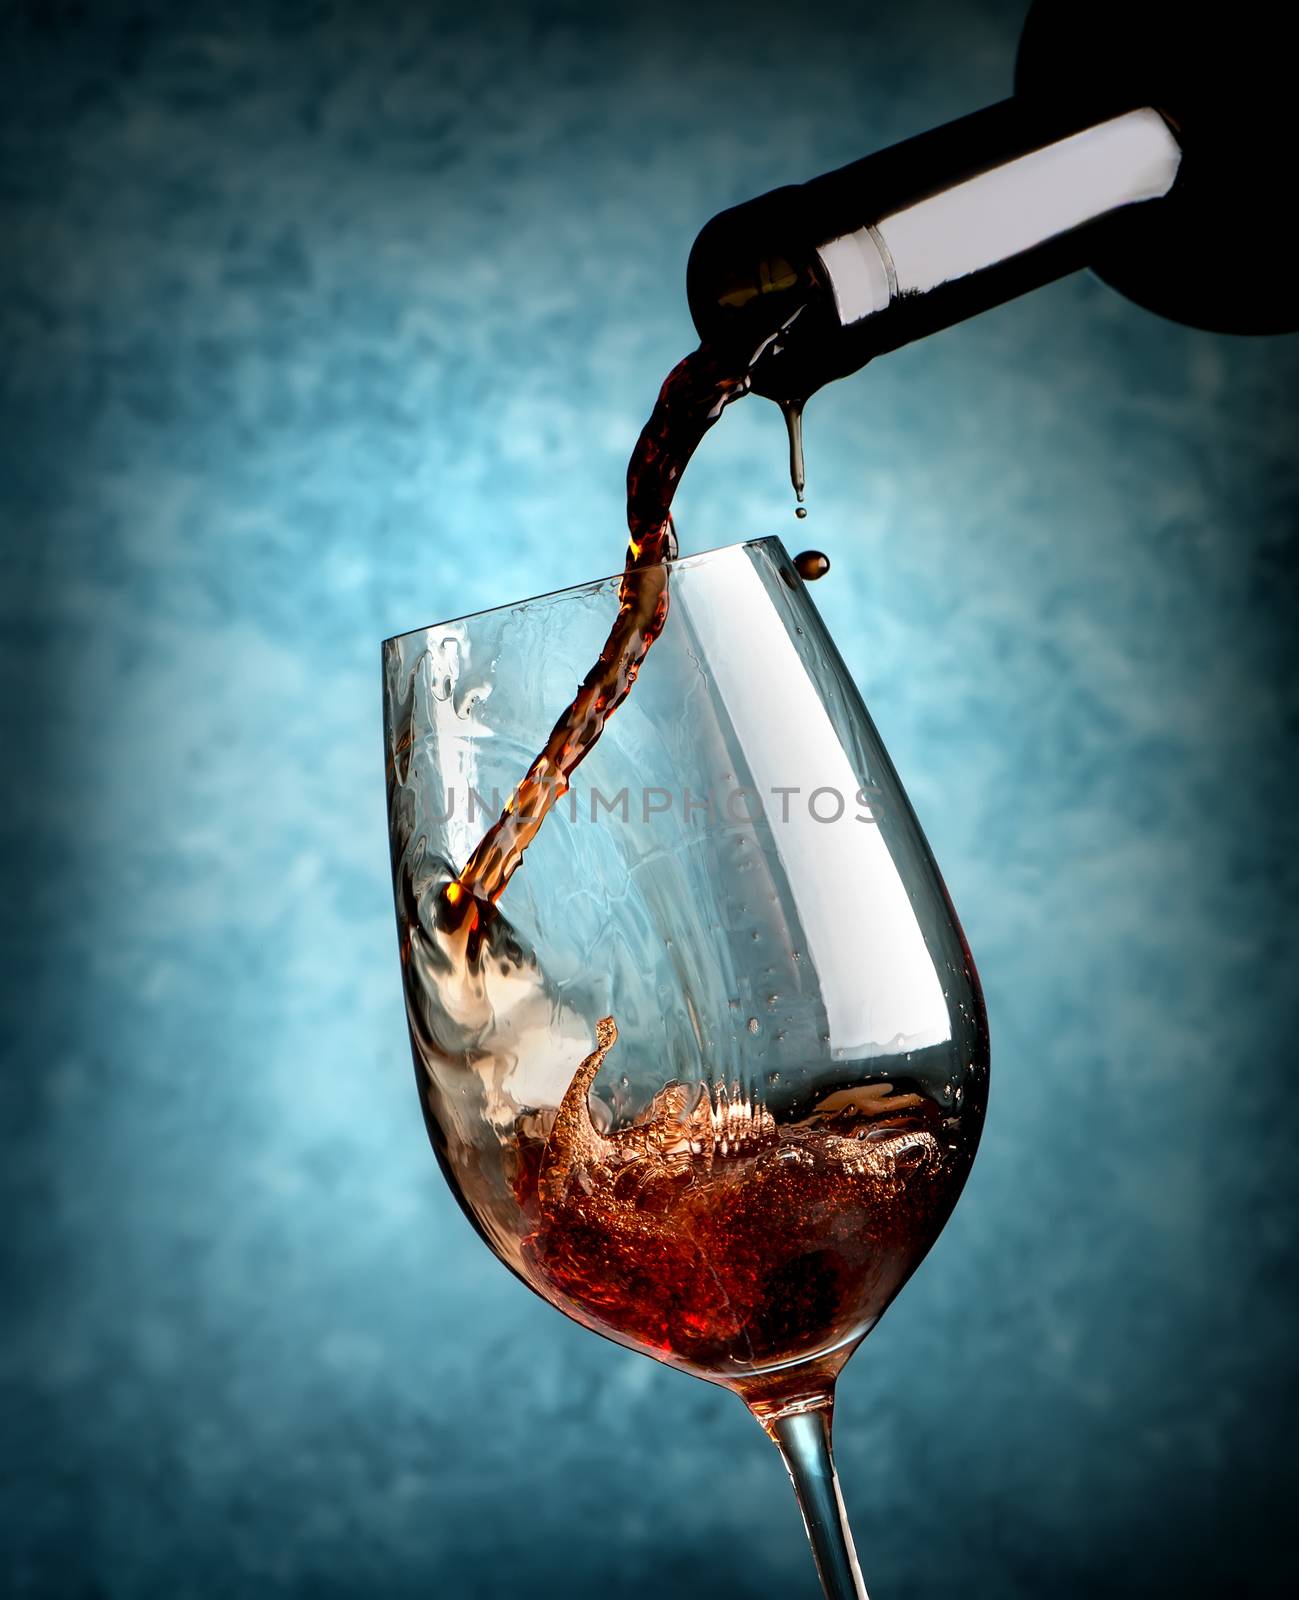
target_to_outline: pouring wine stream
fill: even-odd
[[[592,1123],[587,1095],[618,1035],[612,1016],[599,1022],[596,1049],[579,1067],[544,1139],[529,1152],[522,1127],[516,1198],[539,1222],[524,1244],[525,1258],[562,1308],[595,1330],[633,1338],[673,1362],[714,1378],[738,1357],[765,1366],[763,1377],[731,1383],[780,1450],[792,1480],[825,1592],[833,1600],[866,1597],[830,1453],[834,1381],[859,1340],[865,1308],[872,1325],[944,1222],[963,1180],[962,1162],[942,1139],[935,1110],[922,1096],[876,1097],[782,1130],[763,1106],[742,1099],[740,1087],[667,1084],[622,1136],[604,1138]],[[728,405],[750,392],[753,370],[780,333],[768,336],[746,360],[704,343],[671,370],[635,446],[627,472],[628,547],[615,620],[601,652],[493,825],[443,890],[439,923],[445,940],[469,964],[525,851],[631,688],[669,616],[669,563],[678,550],[670,508],[683,473],[701,440]],[[791,1278],[786,1295],[772,1294],[771,1255],[819,1260],[817,1233],[827,1209],[873,1215],[880,1225],[861,1238],[833,1283]],[[801,403],[784,406],[798,518],[805,517]],[[830,569],[824,553],[806,550],[794,562],[802,579],[815,582]],[[859,1280],[874,1267],[878,1279],[870,1307],[863,1307]],[[699,1286],[699,1260],[708,1264],[710,1283]]]

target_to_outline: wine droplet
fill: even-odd
[[[806,517],[806,508],[802,506],[805,487],[805,471],[802,424],[804,401],[800,400],[781,401],[781,408],[786,424],[789,441],[789,464],[791,481],[799,504],[795,513],[799,518]]]
[[[806,550],[794,558],[794,567],[805,582],[814,582],[825,576],[830,570],[830,560],[823,552],[815,550]]]

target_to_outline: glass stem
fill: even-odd
[[[826,1600],[869,1600],[863,1582],[832,1457],[830,1404],[764,1418],[762,1423],[779,1448],[795,1489]]]

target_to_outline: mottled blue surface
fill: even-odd
[[[593,1339],[527,1294],[474,1239],[433,1167],[410,1079],[387,878],[376,645],[384,634],[616,567],[625,456],[659,379],[690,341],[682,272],[693,232],[715,209],[1000,97],[1007,87],[1020,6],[471,5],[6,5],[0,35],[0,455],[3,833],[3,1592],[24,1596],[811,1595],[813,1576],[778,1460],[732,1398]],[[810,521],[793,524],[775,410],[746,402],[707,443],[680,502],[687,549],[772,530],[828,549],[835,571],[818,593],[944,866],[985,979],[994,1038],[994,1097],[983,1151],[954,1223],[841,1384],[838,1453],[865,1567],[879,1598],[1278,1593],[1287,1567],[1296,1367],[1295,873],[1297,342],[1217,338],[1163,324],[1080,277],[886,360],[809,407]]]

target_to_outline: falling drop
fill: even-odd
[[[824,553],[816,550],[806,550],[794,558],[794,567],[805,582],[813,582],[825,576],[830,569],[830,560]]]
[[[799,504],[795,510],[796,517],[806,517],[806,509],[801,503],[804,497],[805,479],[802,421],[804,400],[789,400],[781,402],[781,409],[785,419],[789,441],[789,467],[791,481]]]

